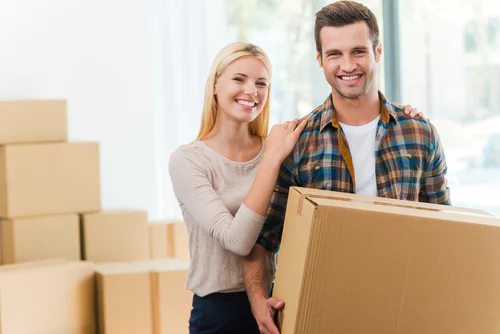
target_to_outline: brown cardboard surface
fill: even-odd
[[[7,180],[6,157],[6,153],[4,148],[0,147],[0,217],[7,216],[8,208],[8,203],[9,197],[8,199],[7,184]]]
[[[353,195],[348,195],[352,200],[345,200],[346,194],[300,188],[290,188],[284,230],[275,283],[274,296],[285,301],[285,309],[278,315],[282,333],[397,333],[404,334],[431,333],[451,334],[470,333],[497,333],[500,325],[500,220],[476,210],[465,210],[421,203],[382,200],[383,206],[378,198],[367,199]]]
[[[40,142],[67,141],[67,124],[66,101],[62,100],[20,100],[16,101],[0,101],[0,145],[12,143]]]
[[[170,259],[152,260],[115,263],[101,263],[96,265],[98,288],[99,327],[102,334],[129,334],[143,333],[147,334],[188,333],[188,321],[190,313],[192,300],[192,293],[184,288],[187,275],[188,263]]]
[[[328,192],[324,190],[314,189],[310,188],[294,187],[296,189],[302,194],[302,197],[314,201],[320,201],[324,199],[328,200],[332,199],[337,200],[344,200],[347,202],[355,202],[388,206],[426,210],[434,212],[439,211],[449,213],[458,213],[468,215],[493,216],[491,214],[481,210],[476,209],[459,207],[433,204],[421,202],[405,201],[389,198],[368,196],[339,192]]]
[[[21,218],[26,217],[96,211],[100,209],[100,182],[99,149],[98,143],[78,143],[29,144],[0,146],[0,177],[0,217],[7,218]]]
[[[3,263],[6,264],[54,258],[62,258],[77,261],[80,259],[80,244],[79,221],[78,215],[74,214],[72,215],[49,216],[32,218],[24,218],[5,220],[0,219],[0,225],[3,254]]]
[[[150,256],[148,223],[146,211],[138,210],[116,210],[114,211],[106,211],[82,215],[82,238],[84,246],[84,259],[96,262],[125,261],[147,260]]]
[[[61,334],[65,333],[78,334],[96,334],[95,312],[94,281],[93,264],[84,262],[69,262],[46,264],[38,266],[27,266],[19,267],[15,270],[0,271],[0,333],[5,334],[27,333],[34,334]]]
[[[168,246],[167,254],[171,257],[179,259],[183,261],[190,262],[189,249],[189,239],[184,221],[169,221],[167,228],[167,248]]]
[[[68,260],[56,258],[52,259],[40,260],[34,261],[30,261],[19,263],[4,265],[0,266],[0,271],[7,271],[23,269],[41,266],[59,264],[68,262]]]
[[[165,262],[152,271],[152,280],[155,285],[155,294],[158,298],[155,304],[157,305],[155,316],[155,334],[181,334],[189,332],[189,318],[192,307],[193,293],[185,288],[187,277],[188,262]]]
[[[150,291],[150,279],[148,270],[133,268],[133,265],[129,265],[130,270],[109,269],[101,265],[96,274],[97,288],[98,314],[99,334],[135,334],[139,333],[152,334],[152,307]]]
[[[150,253],[150,258],[155,259],[168,258],[167,228],[167,224],[158,222],[150,222],[148,225],[149,231]]]

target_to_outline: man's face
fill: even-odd
[[[322,57],[317,53],[317,59],[324,72],[326,79],[335,92],[341,96],[348,99],[359,99],[370,89],[376,89],[375,83],[376,67],[382,52],[380,44],[376,47],[376,53],[374,53],[368,25],[364,22],[358,22],[353,24],[341,27],[323,27],[320,32],[320,38],[322,45]]]

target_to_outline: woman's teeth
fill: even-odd
[[[237,102],[238,104],[250,107],[254,107],[255,106],[255,102],[250,102],[241,100],[237,100]]]

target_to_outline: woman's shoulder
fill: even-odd
[[[189,156],[195,154],[196,154],[197,149],[196,144],[197,141],[193,141],[193,142],[186,144],[181,145],[172,153],[171,157],[178,157]]]
[[[201,151],[198,141],[191,142],[193,143],[185,144],[180,146],[171,154],[169,162],[171,170],[173,166],[182,166],[180,167],[196,166],[201,167],[206,164],[206,159]]]

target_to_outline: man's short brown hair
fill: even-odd
[[[370,30],[370,35],[373,46],[374,53],[379,43],[379,30],[377,20],[372,11],[362,4],[352,1],[337,1],[326,6],[316,13],[315,27],[314,30],[316,48],[321,57],[322,55],[322,47],[320,37],[320,32],[322,28],[327,26],[340,27],[360,22],[366,22]]]

